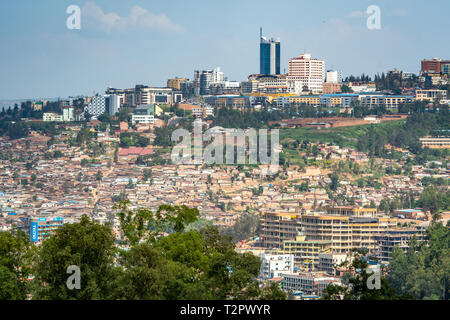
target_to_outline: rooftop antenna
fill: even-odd
[[[260,27],[260,38],[262,38],[262,33],[263,35],[262,31],[262,27]]]

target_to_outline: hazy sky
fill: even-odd
[[[22,0],[10,1],[0,0],[0,99],[10,99],[66,96],[102,92],[109,86],[119,88],[132,87],[136,84],[164,86],[169,77],[182,76],[192,79],[194,69],[211,69],[219,65],[229,80],[243,81],[250,74],[259,72],[259,26],[263,27],[264,36],[281,38],[281,68],[287,70],[287,60],[307,50],[313,57],[326,60],[326,69],[340,69],[344,75],[365,73],[371,75],[396,67],[409,72],[419,72],[421,58],[450,58],[449,24],[450,1],[446,0],[354,0],[339,1],[309,0],[279,1],[249,0],[138,1],[95,0],[91,1],[39,0]],[[81,30],[68,30],[66,8],[71,4],[81,7]],[[369,30],[366,25],[368,5],[378,5],[381,10],[381,30]]]

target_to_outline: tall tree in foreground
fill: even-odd
[[[348,285],[338,285],[332,284],[326,287],[324,291],[323,300],[389,300],[408,299],[408,296],[398,296],[395,289],[391,287],[388,281],[380,273],[380,289],[368,287],[368,283],[372,274],[368,272],[367,249],[352,249],[352,259],[343,263],[343,266],[349,270],[348,277]]]
[[[115,238],[109,225],[101,225],[83,216],[79,223],[65,225],[58,230],[55,235],[44,241],[39,251],[39,257],[34,270],[36,276],[34,298],[41,299],[128,299],[132,300],[159,299],[169,300],[184,299],[285,299],[285,295],[276,285],[261,289],[257,280],[261,264],[260,259],[252,254],[240,254],[235,251],[231,237],[222,236],[217,228],[209,226],[199,231],[194,230],[186,231],[187,225],[196,221],[199,215],[198,210],[184,206],[161,205],[156,212],[145,209],[130,210],[125,202],[118,206],[123,239],[121,246],[115,247]],[[67,268],[72,265],[79,266],[81,273],[81,288],[70,290],[66,285],[68,277]],[[10,280],[9,274],[3,275],[0,268],[0,277]]]
[[[388,271],[388,279],[391,283],[400,293],[412,295],[416,299],[437,300],[435,299],[448,300],[450,297],[450,225],[448,222],[446,227],[441,223],[434,222],[427,230],[423,241],[419,243],[414,240],[410,241],[408,250],[406,254],[398,248],[394,248]]]
[[[36,280],[39,287],[34,297],[38,299],[64,300],[71,299],[92,300],[108,298],[111,288],[111,281],[114,277],[113,261],[116,250],[114,245],[115,241],[111,228],[107,225],[101,225],[97,222],[91,221],[85,214],[78,223],[64,225],[49,239],[44,240],[40,249],[35,271]],[[81,274],[81,289],[68,289],[67,280],[70,276],[67,272],[68,266],[79,266]]]
[[[36,251],[30,242],[29,239],[25,233],[21,231],[18,231],[14,234],[7,232],[0,232],[0,300],[21,300],[25,299],[29,288],[28,285],[28,278],[31,272],[31,264]]]

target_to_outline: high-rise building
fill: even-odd
[[[197,71],[198,70],[194,71],[194,92],[196,96],[201,95],[206,95],[210,93],[210,86],[212,82],[213,76],[213,71],[209,70]]]
[[[109,115],[113,116],[119,111],[121,104],[121,99],[119,95],[113,94],[109,94],[111,95],[106,95],[105,107],[105,111],[108,112]]]
[[[323,91],[325,63],[324,60],[312,59],[310,54],[305,53],[297,57],[290,59],[288,63],[288,86],[294,90],[290,90],[296,93],[299,89],[304,92],[309,91],[313,93],[319,93]]]
[[[62,121],[74,121],[75,119],[74,111],[74,107],[72,106],[68,106],[70,107],[65,107],[61,110],[63,111]]]
[[[441,74],[446,75],[447,75],[448,79],[450,76],[450,63],[446,63],[441,65]]]
[[[142,104],[173,104],[182,100],[182,96],[181,92],[174,91],[172,88],[166,88],[150,87],[142,85],[136,85],[135,90],[135,100],[137,105]]]
[[[212,75],[212,83],[215,84],[223,83],[224,81],[224,73],[220,71],[220,67],[218,67],[214,69]]]
[[[168,79],[167,83],[167,87],[170,88],[178,90],[181,90],[181,83],[189,81],[189,79],[185,78],[179,78],[175,77],[177,78]]]
[[[450,60],[442,60],[438,58],[432,58],[434,59],[430,60],[425,59],[421,61],[421,72],[424,73],[441,73],[441,69],[442,65],[449,64]]]
[[[260,256],[261,260],[260,279],[266,280],[274,278],[279,277],[281,273],[292,273],[294,270],[294,255],[290,254],[263,254]]]
[[[340,83],[341,81],[341,76],[339,71],[333,70],[328,70],[326,74],[326,83]]]
[[[93,97],[89,103],[85,108],[84,111],[94,118],[95,118],[105,113],[106,109],[106,97],[103,95],[97,95]]]
[[[420,226],[414,226],[416,227],[402,228],[392,228],[385,230],[379,234],[375,235],[375,239],[378,243],[378,259],[384,263],[388,263],[391,259],[391,255],[394,247],[399,247],[405,254],[409,246],[409,242],[414,236],[417,241],[421,241],[423,238],[425,232],[425,228]]]
[[[260,74],[269,75],[280,74],[280,40],[272,38],[270,39],[263,37],[262,32],[262,27],[260,30]]]

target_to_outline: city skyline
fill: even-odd
[[[75,3],[71,1],[44,2],[38,7],[31,5],[31,1],[0,4],[0,30],[8,30],[0,34],[3,48],[0,52],[0,67],[2,71],[0,99],[28,99],[48,97],[86,95],[104,91],[106,87],[132,87],[136,84],[164,86],[167,79],[177,76],[192,78],[195,70],[209,70],[219,65],[229,80],[245,81],[248,75],[259,71],[258,31],[261,26],[265,33],[280,39],[284,43],[281,55],[281,73],[287,70],[288,60],[305,51],[326,62],[326,69],[341,69],[343,76],[381,73],[393,68],[416,73],[420,68],[418,61],[424,58],[446,58],[450,44],[439,40],[445,38],[445,29],[440,26],[450,5],[443,1],[433,1],[443,10],[433,10],[433,19],[420,19],[429,9],[429,4],[418,3],[413,8],[408,1],[379,1],[375,4],[381,8],[381,30],[369,30],[366,25],[367,15],[365,11],[372,1],[350,1],[344,6],[336,4],[323,5],[283,1],[277,5],[279,15],[270,10],[274,6],[267,2],[243,3],[238,11],[234,4],[196,2],[187,17],[187,4],[171,2],[165,4],[137,1],[124,3],[98,0],[94,2],[82,1]],[[66,8],[73,4],[81,6],[81,30],[68,30]]]

